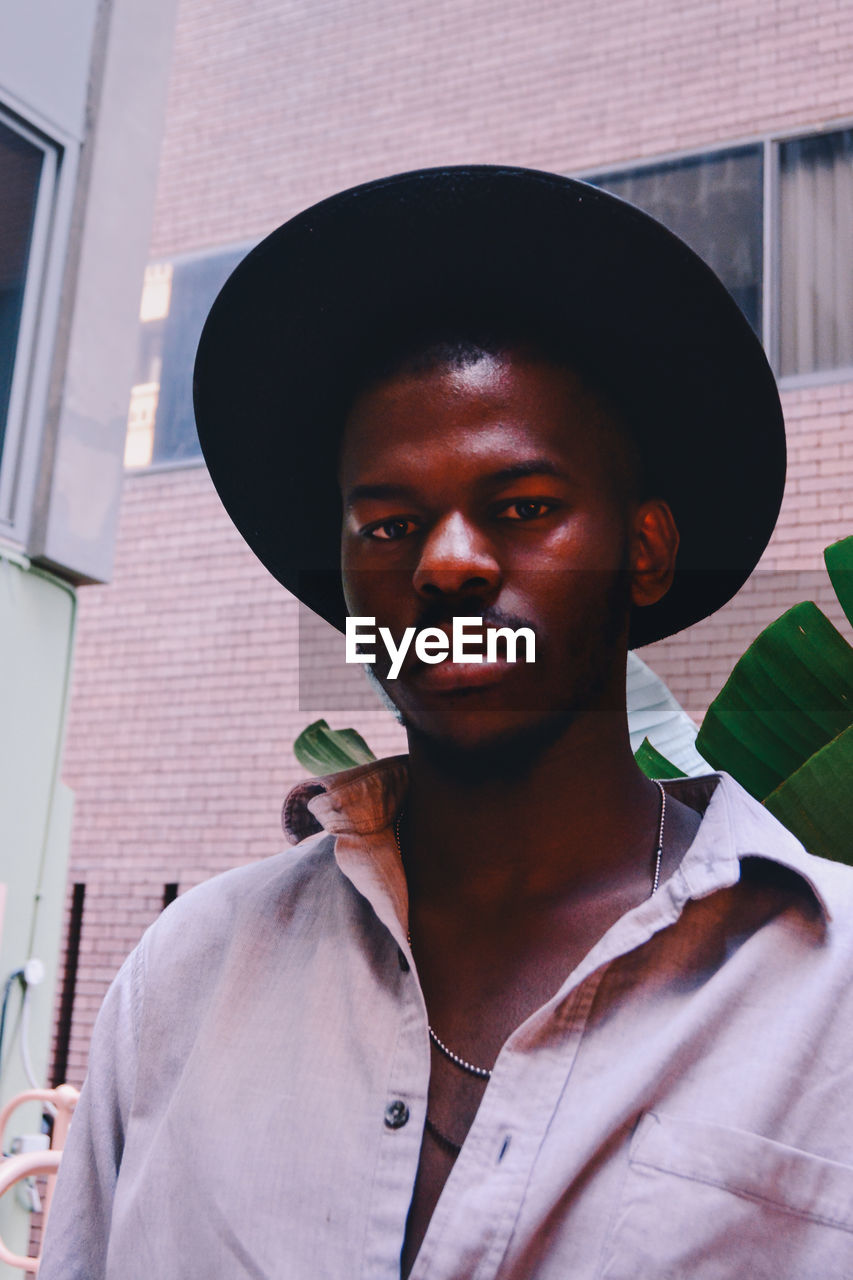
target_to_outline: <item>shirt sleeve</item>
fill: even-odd
[[[95,1024],[90,1051],[88,1075],[72,1119],[55,1188],[39,1272],[40,1280],[104,1280],[113,1200],[121,1163],[127,1124],[136,1082],[138,1029],[141,1011],[144,943],[140,945],[126,961],[109,990]]]

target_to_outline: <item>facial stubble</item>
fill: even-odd
[[[599,626],[583,633],[573,651],[564,655],[570,692],[566,700],[526,725],[506,729],[475,743],[460,743],[451,732],[425,730],[395,703],[390,690],[373,677],[372,681],[381,687],[385,700],[394,702],[397,718],[406,730],[411,751],[421,756],[436,771],[472,784],[493,781],[520,781],[533,771],[544,756],[585,716],[598,715],[626,720],[624,678],[631,599],[631,585],[627,562],[612,575],[604,593]]]

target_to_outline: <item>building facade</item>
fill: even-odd
[[[130,0],[81,0],[73,6],[54,0],[37,5],[10,0],[0,14],[0,983],[0,1104],[50,1081],[55,1009],[65,966],[60,949],[74,792],[61,779],[61,760],[74,651],[77,589],[82,582],[104,582],[111,574],[122,477],[127,391],[136,353],[138,284],[148,249],[175,16],[175,0],[153,0],[143,20]],[[31,1186],[0,1201],[0,1237],[18,1253],[25,1252],[37,1198]],[[40,1107],[31,1102],[14,1110],[2,1138],[3,1154],[47,1144]],[[0,1276],[21,1274],[0,1263]]]
[[[337,189],[385,174],[426,165],[469,162],[520,164],[587,177],[646,207],[688,239],[722,275],[764,342],[781,384],[789,432],[789,481],[779,526],[759,569],[739,597],[714,618],[641,654],[697,719],[760,627],[801,598],[814,598],[837,620],[821,560],[823,546],[853,531],[853,9],[843,1],[747,0],[537,0],[523,7],[500,0],[437,0],[428,6],[378,0],[180,0],[149,265],[141,289],[139,360],[129,400],[125,483],[113,580],[81,591],[78,650],[64,776],[76,795],[67,918],[65,986],[57,1033],[55,1073],[81,1080],[91,1027],[107,984],[142,932],[173,895],[226,868],[276,852],[283,844],[277,818],[286,790],[303,774],[291,753],[293,740],[311,719],[357,727],[378,755],[402,749],[402,732],[371,695],[318,655],[327,642],[247,551],[221,508],[196,450],[189,399],[192,353],[207,304],[240,254],[290,215]]]

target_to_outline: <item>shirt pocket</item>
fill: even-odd
[[[746,1276],[751,1280],[847,1280],[853,1278],[853,1168],[745,1131],[648,1112],[637,1127],[629,1152],[629,1171],[599,1272],[601,1280],[726,1280]]]

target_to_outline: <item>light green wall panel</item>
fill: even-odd
[[[39,1086],[47,1082],[68,858],[72,802],[71,792],[59,780],[74,632],[75,594],[66,584],[0,547],[0,880],[7,888],[0,940],[0,995],[9,975],[35,957],[44,964],[45,980],[30,988],[28,1015],[22,1026],[22,986],[17,980],[12,983],[0,1061],[0,1104],[29,1086],[22,1048],[25,1039],[31,1067]],[[0,1233],[10,1247],[25,1253],[30,1221],[13,1191],[0,1200]],[[40,1131],[40,1108],[32,1105],[19,1111],[2,1139],[5,1152],[16,1135]],[[0,1277],[21,1275],[0,1266]]]

